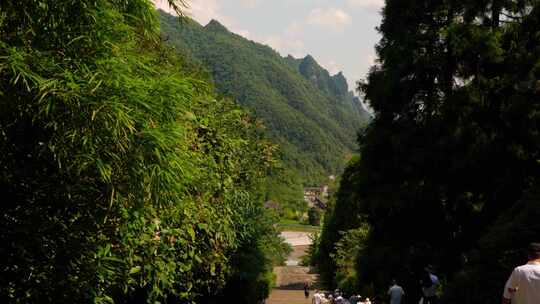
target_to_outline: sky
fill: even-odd
[[[189,9],[187,14],[205,26],[210,20],[215,19],[224,25],[231,31],[254,41],[268,45],[284,56],[291,55],[297,58],[301,58],[310,53],[316,60],[332,74],[342,71],[352,88],[355,82],[364,78],[375,59],[375,52],[374,48],[380,37],[375,28],[379,25],[381,18],[380,12],[385,0],[188,0]],[[157,7],[167,9],[166,0],[154,0]]]

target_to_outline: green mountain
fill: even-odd
[[[272,140],[280,146],[284,166],[297,172],[304,184],[319,183],[329,175],[339,173],[342,169],[348,156],[355,148],[356,132],[369,120],[369,115],[362,107],[358,99],[350,92],[345,78],[342,73],[332,76],[316,62],[312,56],[296,59],[290,56],[285,58],[269,47],[246,39],[229,31],[221,24],[214,20],[203,26],[190,19],[182,19],[160,12],[161,24],[164,39],[180,51],[209,69],[211,79],[219,93],[232,98],[248,109],[264,122]]]

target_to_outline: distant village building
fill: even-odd
[[[326,210],[327,208],[327,204],[318,198],[317,197],[314,203],[314,207],[315,207],[322,210]]]
[[[328,189],[327,185],[322,187],[310,187],[304,188],[304,199],[307,203],[310,208],[315,207],[323,210],[327,208],[327,204],[324,202],[327,200],[328,196]]]

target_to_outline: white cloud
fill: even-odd
[[[260,2],[260,0],[240,0],[241,4],[246,7],[251,8],[253,8],[257,6]]]
[[[284,56],[289,55],[296,57],[302,57],[306,56],[305,45],[303,41],[304,29],[304,25],[298,22],[294,21],[284,29],[282,33],[265,36],[254,37],[254,40],[267,45],[271,47],[277,51]]]
[[[167,12],[173,14],[174,12],[170,7],[167,0],[154,0],[154,3],[156,7],[157,8]]]
[[[276,35],[273,35],[260,39],[261,42],[270,46],[279,52],[283,55],[291,55],[295,57],[302,57],[306,55],[304,48],[305,46],[303,42],[299,39],[287,37],[286,35],[282,36]]]
[[[231,31],[248,39],[252,39],[268,45],[280,52],[284,54],[289,54],[300,57],[304,55],[304,44],[299,38],[303,30],[302,25],[294,21],[281,35],[272,35],[263,37],[252,35],[250,31],[239,27],[237,21],[233,18],[222,13],[222,2],[218,0],[198,0],[189,2],[189,7],[186,11],[187,15],[204,25],[213,19],[217,20],[225,26]],[[153,0],[157,7],[172,13],[168,7],[167,0]],[[245,6],[251,8],[259,4],[261,0],[240,0],[240,3]]]
[[[368,54],[364,55],[363,60],[363,64],[369,68],[370,67],[376,64],[377,57],[373,50],[373,53]]]
[[[308,52],[320,59],[322,65],[333,74],[341,70],[345,73],[352,89],[356,80],[361,79],[375,60],[375,55],[371,45],[375,44],[379,37],[373,29],[380,19],[379,11],[384,5],[385,0],[342,0],[336,1],[320,0],[187,0],[190,7],[187,14],[204,25],[212,19],[216,19],[231,31],[252,40],[269,45],[281,54],[285,56],[289,54],[299,58],[304,57]],[[357,42],[351,42],[343,34],[347,27],[354,28],[365,37],[361,45]],[[153,0],[157,7],[168,10],[167,0]],[[338,55],[335,48],[343,44],[343,51]],[[288,12],[282,12],[285,4]]]
[[[251,39],[251,34],[249,30],[242,29],[239,29],[235,30],[230,30],[233,32],[241,36],[242,36],[247,39]]]
[[[320,64],[332,75],[334,75],[342,71],[342,67],[336,62],[333,60],[328,60],[330,61],[325,61]]]
[[[219,0],[199,0],[188,2],[188,9],[186,10],[186,14],[203,25],[205,25],[214,18],[225,26],[231,31],[247,38],[251,37],[249,30],[239,27],[235,19],[225,15],[222,12],[222,8]],[[167,0],[153,0],[157,8],[160,8],[170,13],[173,13],[168,4]],[[256,2],[259,0],[242,0],[246,2]]]
[[[306,22],[307,24],[320,26],[333,29],[334,30],[340,30],[344,29],[347,25],[351,24],[352,19],[347,13],[342,10],[338,8],[330,8],[324,9],[320,8],[316,8],[311,11],[307,17]]]
[[[298,22],[294,21],[296,22],[293,22],[287,27],[285,31],[285,35],[289,37],[298,37],[304,34],[304,29],[303,25]]]
[[[384,0],[347,0],[347,2],[348,6],[356,8],[359,8],[371,10],[379,10],[384,6],[385,2]]]
[[[220,12],[221,7],[217,0],[199,0],[197,1],[191,1],[188,3],[188,7],[185,11],[186,15],[191,17],[203,25],[208,23],[210,20],[215,19],[223,23],[226,23],[231,20],[227,17],[222,15]],[[167,0],[153,0],[157,8],[162,9],[170,13],[174,13],[170,8]]]
[[[221,12],[221,7],[217,0],[200,0],[196,1],[192,1],[189,3],[188,14],[193,18],[202,24],[206,24],[213,19],[217,20],[222,23],[227,27],[231,26],[234,21],[229,16],[224,16]]]
[[[357,74],[352,75],[354,76],[348,78],[349,89],[355,93],[355,95],[358,95],[357,88],[358,84],[358,80],[359,81],[363,80],[361,76]]]

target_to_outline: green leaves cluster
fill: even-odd
[[[481,303],[498,301],[506,277],[520,261],[519,248],[538,238],[540,232],[532,219],[539,205],[535,194],[538,186],[539,132],[539,35],[540,7],[537,1],[510,1],[503,0],[481,1],[456,0],[442,1],[389,1],[384,8],[380,31],[383,37],[377,47],[380,63],[373,67],[366,82],[360,86],[375,113],[375,118],[359,139],[362,158],[350,164],[342,181],[336,204],[321,237],[322,265],[328,265],[326,278],[334,285],[335,263],[330,259],[335,250],[334,244],[341,239],[339,232],[358,228],[364,220],[371,226],[366,248],[357,256],[355,269],[358,276],[358,287],[373,284],[377,291],[384,292],[392,277],[398,278],[413,299],[420,296],[418,281],[426,265],[431,264],[445,284],[444,297],[448,302]],[[522,219],[512,225],[504,224],[510,213]],[[510,231],[527,232],[513,244]],[[483,285],[471,282],[491,282]],[[518,209],[530,211],[521,214]]]
[[[0,297],[11,303],[104,303],[138,301],[195,300],[219,294],[238,270],[232,261],[243,247],[254,242],[262,245],[247,255],[263,265],[261,270],[245,270],[268,284],[269,265],[284,254],[270,219],[263,209],[257,187],[273,162],[274,147],[263,138],[260,125],[230,101],[216,98],[211,86],[194,75],[185,61],[160,43],[158,19],[151,1],[143,0],[37,1],[3,1],[0,6],[0,187],[3,197],[0,228],[1,260]],[[170,2],[177,9],[182,9],[183,1]]]

